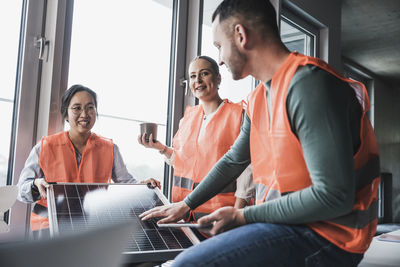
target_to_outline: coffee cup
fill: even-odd
[[[149,138],[150,134],[152,134],[153,140],[153,142],[156,142],[157,138],[157,124],[155,123],[146,122],[140,124],[140,133],[142,137],[144,133],[145,134],[145,138],[146,142],[149,142]]]

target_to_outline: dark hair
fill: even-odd
[[[199,59],[203,59],[207,61],[211,64],[211,67],[213,71],[216,75],[219,75],[220,74],[219,69],[218,63],[215,60],[208,56],[202,55],[196,57],[190,62],[193,62]]]
[[[245,20],[254,28],[260,30],[259,34],[263,33],[268,32],[272,33],[275,37],[280,37],[278,28],[275,8],[272,5],[269,0],[225,0],[221,2],[214,12],[212,16],[212,23],[219,14],[219,23],[231,17],[241,17]]]
[[[94,100],[94,104],[97,110],[97,96],[95,92],[89,88],[79,84],[75,84],[77,85],[73,85],[68,89],[67,89],[62,97],[61,104],[61,113],[64,120],[68,115],[68,107],[72,98],[77,92],[84,91],[88,93],[92,96]]]

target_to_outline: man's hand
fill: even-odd
[[[237,209],[233,207],[222,207],[210,214],[199,219],[198,222],[201,225],[213,225],[213,227],[209,229],[205,230],[200,230],[205,233],[213,236],[236,227],[246,224],[245,217],[244,219],[243,209]]]
[[[46,199],[47,197],[46,189],[50,186],[49,185],[45,180],[45,178],[36,178],[34,181],[34,185],[37,187],[40,194],[41,198]]]
[[[147,220],[151,218],[163,218],[157,222],[161,224],[166,223],[176,222],[178,221],[185,218],[185,217],[190,210],[190,209],[183,200],[182,202],[173,203],[168,205],[156,207],[145,212],[139,215],[139,217],[143,220]]]
[[[152,178],[139,182],[142,184],[147,184],[152,188],[159,187],[157,188],[161,189],[161,185],[159,181],[153,178]]]

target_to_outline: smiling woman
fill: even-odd
[[[111,181],[118,183],[137,183],[136,179],[128,172],[118,148],[111,139],[105,138],[95,134],[91,130],[96,122],[97,112],[97,96],[95,92],[83,85],[72,85],[64,94],[62,98],[61,111],[62,117],[70,124],[70,130],[44,137],[32,150],[21,173],[19,181],[19,200],[26,202],[36,202],[33,208],[31,216],[31,227],[36,236],[40,237],[48,234],[47,230],[49,226],[47,215],[46,189],[49,183],[111,183]],[[141,183],[150,183],[154,186],[160,187],[160,183],[153,179],[148,179]]]
[[[154,142],[152,136],[147,142],[144,135],[138,137],[138,142],[146,147],[155,149],[166,156],[166,162],[174,166],[174,172],[172,192],[172,202],[180,202],[201,182],[203,178],[217,161],[227,152],[238,136],[242,120],[243,108],[242,103],[233,103],[226,99],[222,100],[218,92],[221,81],[221,76],[218,65],[215,60],[207,56],[198,56],[189,64],[189,86],[194,96],[199,99],[200,104],[193,107],[188,106],[180,123],[178,131],[173,140],[173,147],[168,147],[158,141]],[[186,220],[195,221],[221,207],[232,206],[239,208],[245,207],[252,195],[253,188],[251,184],[252,177],[249,166],[243,173],[239,175],[237,180],[227,185],[222,192],[214,197],[208,202],[195,209],[188,214]]]

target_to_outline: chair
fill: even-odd
[[[18,189],[16,185],[10,185],[8,186],[0,186],[0,218],[4,218],[4,213],[10,209],[11,207],[15,202],[17,198]],[[4,220],[0,220],[0,233],[10,232],[9,231],[9,226]]]

